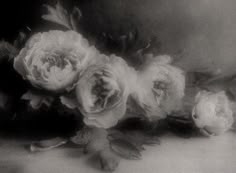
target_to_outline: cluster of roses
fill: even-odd
[[[84,123],[89,126],[101,128],[109,128],[114,126],[120,121],[128,116],[128,112],[137,111],[132,115],[140,115],[150,120],[163,118],[170,114],[183,108],[182,100],[185,95],[185,74],[180,68],[176,67],[171,64],[171,58],[168,56],[147,57],[146,62],[138,71],[131,67],[122,58],[115,55],[105,55],[100,52],[78,33],[73,31],[48,31],[50,32],[38,33],[32,36],[14,60],[14,68],[27,80],[38,90],[42,90],[45,92],[34,92],[30,91],[23,95],[23,98],[30,100],[31,105],[36,108],[42,103],[49,104],[56,98],[60,98],[61,103],[71,109],[77,109],[82,113]],[[192,117],[197,127],[204,129],[206,133],[218,134],[229,129],[233,123],[232,111],[230,108],[229,102],[224,92],[214,94],[205,92],[200,92],[196,97],[196,103],[193,109]],[[134,110],[129,104],[130,99],[134,101],[136,106]]]

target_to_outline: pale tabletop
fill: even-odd
[[[122,160],[119,167],[115,172],[118,173],[236,173],[236,133],[232,132],[229,132],[221,136],[208,138],[204,137],[196,137],[187,139],[178,137],[171,134],[161,137],[161,145],[147,147],[143,153],[142,160],[132,161]],[[82,154],[81,149],[75,148],[66,148],[68,147],[57,148],[46,152],[34,153],[29,153],[23,146],[29,142],[25,141],[20,141],[5,139],[0,139],[0,172],[3,173],[80,173],[94,173],[101,172],[96,164],[93,163],[93,159],[91,156]]]

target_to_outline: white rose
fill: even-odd
[[[233,112],[230,106],[230,102],[227,97],[224,91],[221,91],[216,93],[205,91],[201,91],[196,95],[195,100],[195,105],[192,111],[192,117],[196,126],[201,129],[201,133],[202,132],[206,135],[218,135],[230,129],[234,121],[233,116]]]
[[[164,118],[168,114],[169,114],[173,111],[179,110],[181,106],[182,98],[184,97],[185,83],[185,76],[183,71],[177,67],[171,65],[171,58],[166,55],[162,55],[164,56],[152,57],[147,60],[147,65],[146,63],[140,71],[139,70],[138,77],[139,85],[137,85],[135,94],[133,94],[133,97],[144,111],[145,116],[152,119],[153,118],[157,119]]]
[[[36,87],[41,88],[52,91],[59,91],[70,90],[74,85],[76,83],[81,72],[86,69],[88,65],[96,61],[98,53],[94,47],[89,46],[88,41],[79,34],[73,31],[48,31],[50,32],[38,33],[31,37],[24,48],[21,51],[19,55],[15,58],[14,63],[14,67],[25,79],[30,81],[32,85]]]
[[[77,84],[76,89],[76,95],[80,110],[84,116],[84,121],[86,125],[104,128],[109,128],[115,126],[124,116],[126,112],[126,105],[128,97],[132,89],[132,85],[135,85],[134,80],[135,82],[136,75],[135,71],[127,65],[125,61],[119,57],[113,55],[108,57],[102,63],[91,66],[84,72]]]

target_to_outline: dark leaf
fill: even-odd
[[[161,143],[160,139],[158,138],[160,137],[154,136],[146,136],[145,138],[146,140],[144,142],[145,145],[160,145]]]
[[[131,132],[128,132],[126,133],[127,137],[130,141],[135,141],[133,142],[137,144],[135,145],[160,145],[160,141],[158,136],[150,135],[140,131],[135,131]]]
[[[110,140],[110,144],[112,151],[114,151],[116,153],[120,156],[126,159],[132,160],[136,160],[141,159],[141,154],[139,150],[132,144],[128,142],[125,140],[120,139],[116,139],[111,141]]]
[[[100,151],[107,147],[109,144],[109,142],[107,138],[107,131],[105,129],[97,128],[92,128],[91,138],[88,144],[86,145],[85,152],[95,152]]]
[[[71,137],[71,139],[70,139],[74,144],[81,145],[86,145],[90,142],[92,135],[92,131],[88,128],[83,128],[83,129],[77,132],[75,136]]]
[[[19,32],[18,36],[14,42],[14,44],[13,45],[18,48],[19,48],[19,49],[23,47],[27,39],[27,37],[26,33],[22,32]]]
[[[137,140],[131,140],[129,137],[129,135],[126,135],[120,131],[116,130],[113,130],[109,133],[108,138],[110,141],[117,139],[125,140],[132,144],[133,145],[140,151],[142,151],[146,149],[143,147],[143,143],[137,142]]]
[[[168,126],[171,131],[172,132],[177,135],[181,137],[188,138],[190,138],[195,132],[196,134],[196,128],[190,116],[186,117],[172,116],[168,115],[170,116],[167,116],[167,120]]]
[[[23,100],[28,100],[30,104],[33,109],[38,109],[43,105],[47,105],[45,106],[50,107],[52,103],[54,100],[54,98],[53,97],[48,95],[42,94],[29,90],[29,91],[25,93],[22,97]]]
[[[72,29],[71,25],[70,24],[68,13],[62,6],[59,2],[59,0],[56,5],[56,7],[53,7],[49,5],[45,5],[46,9],[47,7],[48,13],[49,14],[42,15],[42,18],[45,20],[56,23],[57,24],[61,25],[67,28],[68,29]]]
[[[2,58],[7,57],[10,59],[14,58],[18,53],[18,51],[13,45],[9,43],[4,41],[0,41],[0,63],[2,60]]]
[[[99,153],[100,165],[101,163],[101,168],[106,171],[116,171],[114,170],[118,167],[120,160],[119,156],[117,156],[109,147],[104,149]]]
[[[5,110],[7,106],[8,101],[9,103],[9,99],[10,97],[5,93],[0,91],[0,109],[1,109]]]
[[[75,7],[74,7],[71,14],[70,15],[70,22],[73,29],[73,30],[78,31],[78,25],[79,21],[82,16],[82,14],[79,8]]]
[[[184,124],[189,124],[193,123],[193,122],[190,115],[192,114],[188,112],[176,112],[175,114],[169,115],[167,117],[167,121],[171,123],[171,122],[175,123]]]
[[[81,145],[85,146],[85,150],[84,151],[85,153],[89,152],[89,153],[93,152],[100,151],[105,147],[108,145],[107,132],[105,129],[98,128],[94,128],[84,127],[82,130],[78,131],[76,135],[70,139],[74,144],[78,145],[82,146]]]
[[[33,142],[30,146],[30,150],[31,152],[44,151],[50,150],[54,148],[56,148],[67,143],[67,140],[63,138],[58,137],[56,138],[45,140],[40,141],[36,142]]]

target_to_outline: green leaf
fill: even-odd
[[[125,140],[120,139],[116,139],[111,141],[110,142],[110,146],[112,150],[113,151],[120,156],[126,159],[132,160],[136,160],[141,159],[141,154],[139,150],[132,144]]]
[[[58,1],[56,5],[56,7],[53,7],[49,5],[45,5],[45,6],[47,9],[48,10],[48,14],[42,15],[42,18],[45,20],[56,23],[65,27],[69,29],[72,29],[72,27],[71,27],[68,13],[62,6],[59,1]]]

